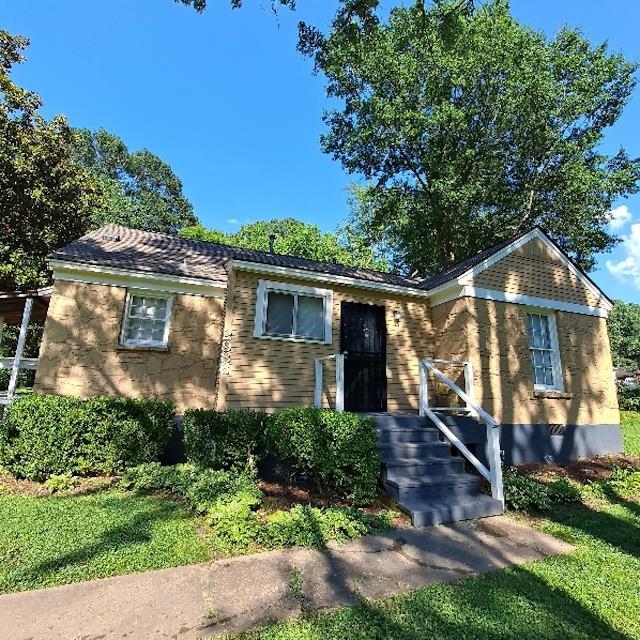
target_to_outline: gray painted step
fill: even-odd
[[[395,443],[423,443],[436,442],[440,441],[440,433],[438,429],[434,428],[429,428],[422,427],[418,428],[378,428],[378,441],[380,445]]]
[[[424,476],[416,478],[399,478],[395,480],[388,480],[384,483],[385,489],[391,498],[401,503],[418,499],[437,499],[470,497],[480,495],[481,477],[470,474],[450,473],[452,474]]]
[[[414,527],[421,527],[434,525],[442,523],[499,515],[503,513],[502,503],[486,495],[482,494],[471,498],[424,500],[413,500],[404,502],[399,506],[409,513]]]
[[[383,481],[391,480],[396,481],[403,478],[416,477],[428,475],[441,475],[449,473],[464,473],[464,464],[461,458],[449,457],[445,458],[418,459],[412,458],[398,459],[386,461],[382,463],[382,477]]]
[[[423,428],[428,425],[426,419],[416,414],[390,414],[382,413],[380,414],[365,414],[366,416],[374,419],[378,428]],[[429,426],[433,427],[431,422]]]
[[[399,459],[415,459],[419,461],[426,460],[432,458],[447,458],[451,456],[451,444],[437,441],[428,443],[394,443],[382,444],[378,446],[382,456],[383,461],[391,461]]]

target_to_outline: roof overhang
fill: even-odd
[[[256,273],[315,282],[332,285],[338,284],[403,296],[426,299],[430,299],[430,292],[416,288],[373,281],[357,278],[318,272],[296,268],[272,265],[234,259],[229,262],[230,268]]]
[[[77,282],[129,288],[133,288],[210,297],[224,297],[227,286],[227,282],[223,280],[211,280],[192,277],[124,269],[86,263],[82,263],[53,259],[49,263],[53,271],[54,280]]]

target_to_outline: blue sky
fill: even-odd
[[[65,114],[73,126],[106,129],[122,137],[131,149],[146,147],[169,163],[183,181],[185,193],[205,225],[230,230],[245,222],[276,217],[293,216],[332,231],[348,214],[346,186],[354,179],[320,150],[321,112],[327,105],[322,77],[313,77],[311,63],[295,52],[297,21],[301,19],[322,26],[327,24],[335,7],[333,0],[299,0],[296,15],[284,10],[274,17],[268,0],[246,0],[243,10],[231,11],[228,0],[209,0],[210,6],[202,15],[169,0],[65,0],[61,2],[4,0],[1,27],[31,39],[27,61],[13,73],[18,84],[37,91],[44,100],[44,115]],[[612,50],[640,61],[640,40],[637,36],[640,8],[638,0],[618,0],[608,3],[597,0],[512,0],[512,11],[519,20],[551,35],[563,25],[578,26],[594,44],[607,40]],[[640,195],[616,204],[615,230],[624,240],[618,248],[600,259],[592,278],[612,297],[640,303]],[[640,87],[619,122],[608,131],[604,149],[612,154],[623,144],[632,156],[640,156]]]

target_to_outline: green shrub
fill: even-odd
[[[183,501],[200,513],[204,513],[217,504],[221,498],[242,493],[246,494],[251,493],[259,500],[261,494],[250,477],[235,472],[202,468],[188,463],[169,466],[163,466],[158,463],[148,463],[128,469],[124,472],[120,483],[123,488],[139,493],[166,492]]]
[[[371,419],[349,413],[341,413],[311,408],[298,409],[284,409],[276,412],[267,423],[267,446],[276,457],[294,473],[308,475],[322,492],[345,498],[356,504],[367,504],[375,498],[380,461],[375,424]]]
[[[550,509],[552,504],[548,487],[537,481],[520,474],[514,469],[506,469],[503,475],[504,491],[505,502],[508,507],[515,510],[528,511],[532,509],[542,511]]]
[[[640,387],[631,388],[618,384],[617,388],[619,408],[622,410],[640,412]]]
[[[563,503],[567,504],[572,503],[581,502],[581,494],[579,486],[565,478],[561,478],[551,482],[546,485],[548,490],[550,500],[555,503]]]
[[[266,413],[249,410],[230,410],[223,412],[211,410],[198,409],[186,411],[182,423],[185,450],[188,461],[201,466],[217,469],[246,468],[255,468],[258,459],[264,455],[264,432],[266,420]]]
[[[174,409],[172,403],[115,397],[98,397],[85,400],[59,396],[34,394],[16,400],[5,413],[0,428],[0,463],[17,477],[41,481],[60,474],[85,475],[121,472],[126,467],[159,459],[170,438],[174,425]]]

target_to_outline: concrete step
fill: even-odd
[[[398,478],[394,480],[387,480],[384,484],[386,491],[391,498],[401,503],[422,499],[439,499],[471,497],[479,495],[481,488],[481,477],[467,473],[452,473],[442,475],[424,476],[412,478]]]
[[[445,413],[437,413],[438,416],[446,426],[454,426],[465,427],[470,426],[474,427],[480,424],[476,418],[469,415],[460,414],[456,415]],[[435,427],[434,423],[428,418],[423,418],[424,424],[428,427]]]
[[[404,413],[396,414],[379,413],[377,414],[364,414],[369,417],[373,418],[378,428],[394,428],[401,429],[422,428],[426,426],[427,422],[426,418],[422,417],[417,414]]]
[[[451,445],[445,442],[435,441],[437,442],[419,443],[403,442],[378,445],[383,461],[392,461],[398,459],[410,458],[419,460],[433,458],[446,458],[451,456]]]
[[[410,500],[400,503],[400,507],[410,515],[414,527],[421,527],[434,525],[442,523],[486,517],[503,514],[502,503],[486,495],[481,494],[476,497],[426,500],[424,499]]]
[[[379,444],[381,445],[397,443],[425,443],[438,442],[440,439],[440,431],[436,428],[388,428],[378,428]]]
[[[443,458],[400,458],[392,460],[383,461],[381,471],[381,478],[383,482],[390,481],[396,481],[408,478],[414,478],[428,476],[442,475],[452,473],[464,474],[464,464],[463,459],[451,457]]]

